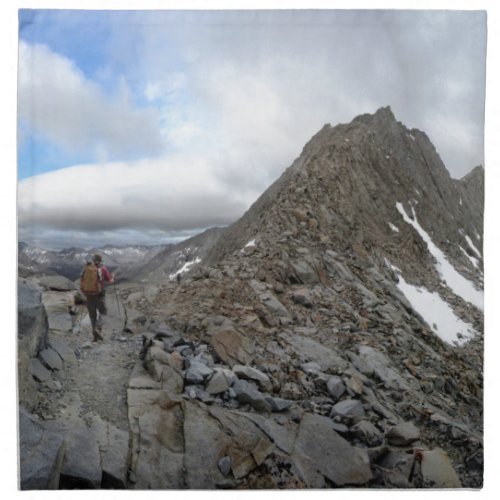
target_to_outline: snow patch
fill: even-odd
[[[450,344],[462,344],[477,334],[471,324],[465,322],[456,316],[453,310],[447,302],[441,298],[437,292],[429,292],[425,287],[417,287],[406,282],[400,274],[397,286],[411,304],[414,310],[420,314],[436,335],[444,341]]]
[[[243,253],[245,249],[245,248],[249,248],[257,246],[256,245],[256,241],[255,239],[251,239],[240,251],[240,253]]]
[[[472,263],[479,271],[479,264],[477,259],[469,255],[464,248],[459,245],[460,250],[461,250]]]
[[[481,258],[481,254],[477,248],[476,248],[471,239],[467,234],[464,234],[464,236],[467,242],[470,247],[476,254],[479,258]]]
[[[437,261],[436,268],[442,279],[456,295],[460,296],[466,301],[471,303],[481,310],[484,310],[484,295],[482,291],[476,289],[472,283],[457,272],[450,262],[447,259],[445,255],[434,243],[426,231],[419,225],[413,206],[412,209],[414,220],[410,219],[406,213],[402,204],[398,202],[395,206],[406,222],[414,227],[427,244],[429,251]]]
[[[399,232],[399,228],[397,227],[393,224],[389,222],[390,223],[388,223],[391,230],[398,233]]]
[[[408,134],[410,138],[414,141],[416,140],[414,136],[412,136],[414,135],[410,133]]]
[[[183,267],[178,270],[175,272],[169,275],[169,279],[172,280],[176,278],[177,274],[182,274],[188,272],[192,266],[201,262],[201,260],[198,256],[195,260],[186,262],[183,266]]]

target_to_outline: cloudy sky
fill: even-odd
[[[398,120],[427,132],[453,177],[460,178],[483,160],[483,133],[486,39],[486,14],[472,11],[160,11],[59,11],[23,10],[19,17],[18,121],[18,200],[19,240],[48,247],[89,246],[107,243],[162,243],[182,239],[209,226],[227,224],[237,219],[300,153],[305,143],[326,123],[348,122],[357,115],[390,105]]]

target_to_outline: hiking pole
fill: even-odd
[[[113,286],[115,294],[116,302],[117,302],[118,314],[121,319],[121,317],[120,308],[117,294],[116,285],[113,279]]]

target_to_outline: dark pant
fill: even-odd
[[[92,327],[92,333],[100,332],[102,328],[102,316],[107,314],[107,309],[105,301],[105,297],[104,293],[99,295],[86,295],[87,303],[87,307]],[[99,317],[96,315],[99,311]]]

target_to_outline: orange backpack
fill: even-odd
[[[102,285],[101,287],[99,268],[93,263],[87,264],[82,272],[80,279],[80,288],[83,293],[87,295],[99,295],[102,290]]]

